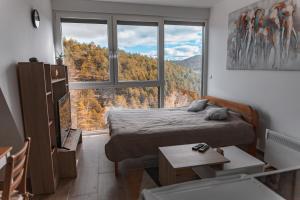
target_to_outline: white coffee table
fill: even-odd
[[[224,164],[223,169],[218,169],[208,165],[195,167],[193,169],[196,174],[201,178],[211,178],[221,176],[239,174],[252,174],[256,173],[263,172],[263,168],[265,164],[265,163],[252,156],[235,146],[230,146],[228,147],[223,147],[224,153],[224,158],[225,156],[230,162]]]
[[[198,144],[186,144],[184,145],[177,145],[173,146],[159,147],[159,179],[161,185],[169,185],[177,183],[189,181],[194,179],[198,179],[199,177],[193,170],[194,167],[205,166],[212,166],[210,165],[219,166],[225,163],[230,162],[230,160],[225,157],[214,150],[215,149],[209,148],[205,153],[201,153],[197,151],[193,151],[192,147]]]

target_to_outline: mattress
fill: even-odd
[[[207,109],[200,112],[187,112],[185,107],[176,109],[151,109],[147,110],[137,109],[118,110],[109,112],[107,120],[111,138],[105,146],[105,151],[109,160],[116,162],[131,158],[136,158],[148,155],[158,155],[158,147],[194,143],[205,142],[213,147],[250,144],[255,140],[255,134],[252,125],[248,123],[238,116],[234,114],[230,114],[227,120],[223,121],[212,121],[205,120]]]

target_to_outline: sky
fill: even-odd
[[[165,60],[182,60],[193,56],[202,54],[202,27],[192,26],[170,25],[165,25]],[[157,57],[158,39],[158,28],[154,26],[144,26],[122,25],[118,25],[117,30],[117,34],[118,48],[126,51],[126,52],[143,54],[152,57]],[[93,42],[102,47],[108,47],[108,43],[107,24],[93,24],[71,23],[62,23],[62,34],[64,38],[77,40],[82,43],[88,43]]]

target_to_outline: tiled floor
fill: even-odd
[[[73,180],[61,180],[56,194],[42,197],[37,197],[34,199],[59,200],[67,199],[72,200],[125,200],[138,199],[140,192],[143,188],[151,188],[156,186],[152,180],[144,170],[145,165],[157,165],[156,160],[147,158],[145,163],[145,159],[128,161],[121,163],[120,167],[121,171],[121,176],[117,179],[114,175],[114,165],[106,157],[104,150],[104,146],[110,137],[106,134],[99,135],[84,136],[80,152],[80,160],[78,166],[78,177]]]

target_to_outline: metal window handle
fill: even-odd
[[[113,51],[109,51],[109,59],[113,59],[114,58],[114,54]]]
[[[113,58],[116,59],[117,59],[118,55],[118,51],[115,51],[113,55]]]
[[[110,51],[109,54],[109,58],[112,59],[117,59],[118,53],[119,52]]]

